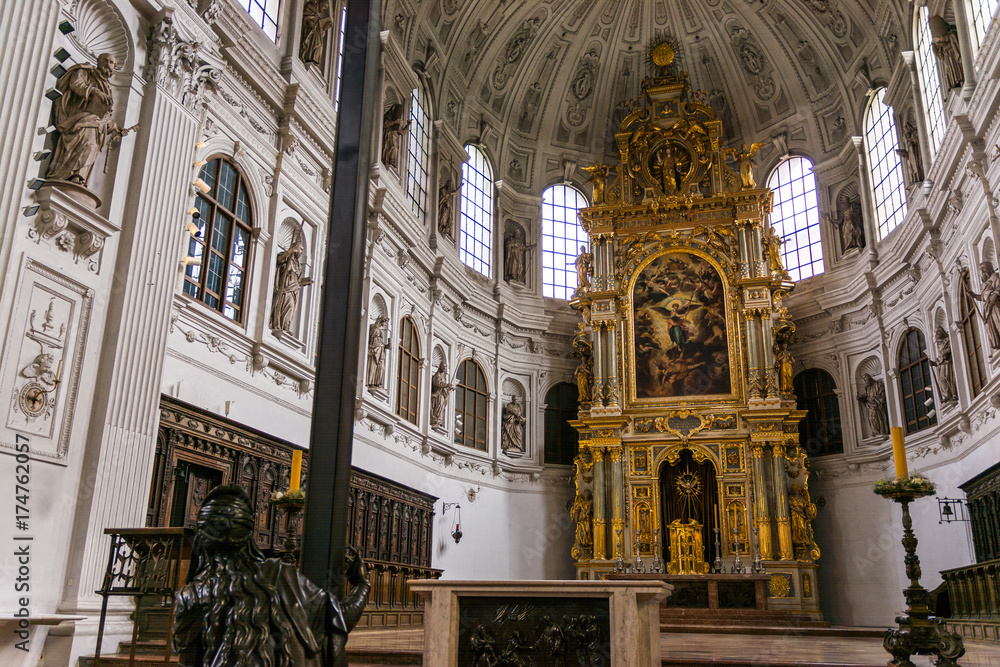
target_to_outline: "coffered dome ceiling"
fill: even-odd
[[[583,164],[600,156],[614,157],[611,136],[652,67],[647,57],[650,45],[667,38],[678,44],[678,69],[689,72],[693,88],[704,90],[723,122],[729,143],[776,140],[765,161],[791,150],[821,162],[839,152],[852,135],[860,134],[866,93],[872,82],[886,83],[908,39],[901,27],[906,3],[887,0],[573,0],[387,0],[384,24],[391,30],[410,64],[424,74],[433,102],[432,115],[452,126],[461,141],[477,141],[486,147],[506,184],[535,193],[562,175],[565,158]]]

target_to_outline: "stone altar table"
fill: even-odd
[[[407,583],[411,591],[423,596],[425,606],[424,667],[455,667],[471,665],[486,651],[498,656],[516,656],[537,667],[545,667],[553,656],[561,655],[560,665],[590,664],[614,667],[647,667],[661,664],[659,612],[661,602],[669,597],[673,586],[662,581],[486,581],[412,580]]]

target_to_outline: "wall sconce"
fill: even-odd
[[[192,219],[186,223],[186,229],[191,236],[196,238],[200,238],[202,234],[202,230],[195,221],[200,220],[200,213],[198,209],[193,206],[188,212]]]
[[[938,498],[939,519],[939,523],[964,522],[970,521],[966,513],[966,508],[965,501],[961,499]]]
[[[460,503],[443,503],[443,507],[442,514],[446,513],[451,508],[455,507],[455,527],[451,534],[454,539],[456,544],[458,544],[463,534],[460,525],[461,521],[460,510]]]

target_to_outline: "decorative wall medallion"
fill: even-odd
[[[782,598],[793,597],[793,592],[791,575],[784,573],[773,573],[769,584],[769,597],[778,598]]]
[[[643,474],[648,472],[649,466],[649,458],[646,449],[640,450],[632,450],[632,472],[635,474]]]
[[[3,392],[10,406],[6,422],[7,429],[31,436],[31,454],[60,461],[66,456],[78,388],[80,366],[92,307],[93,291],[32,260],[28,260],[24,267],[9,329],[11,333],[21,331],[21,337],[12,336],[4,357],[8,362],[3,371]],[[1,447],[12,447],[13,435],[7,435]]]
[[[724,459],[725,467],[727,472],[737,472],[743,469],[743,447],[738,445],[736,446],[729,446],[725,447]]]
[[[647,486],[638,486],[633,488],[634,497],[638,499],[647,498],[651,498],[651,488]]]
[[[521,61],[537,31],[541,21],[538,17],[525,20],[508,42],[501,56],[492,78],[493,87],[498,90],[503,89],[513,75],[517,65]]]

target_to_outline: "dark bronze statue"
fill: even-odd
[[[316,667],[330,665],[343,652],[349,632],[357,623],[365,606],[370,588],[364,563],[355,550],[347,570],[350,593],[342,601],[333,593],[318,588],[291,565],[276,559],[265,559],[253,539],[255,515],[248,497],[240,487],[220,486],[210,491],[198,513],[193,554],[186,585],[177,594],[174,645],[183,667]]]

